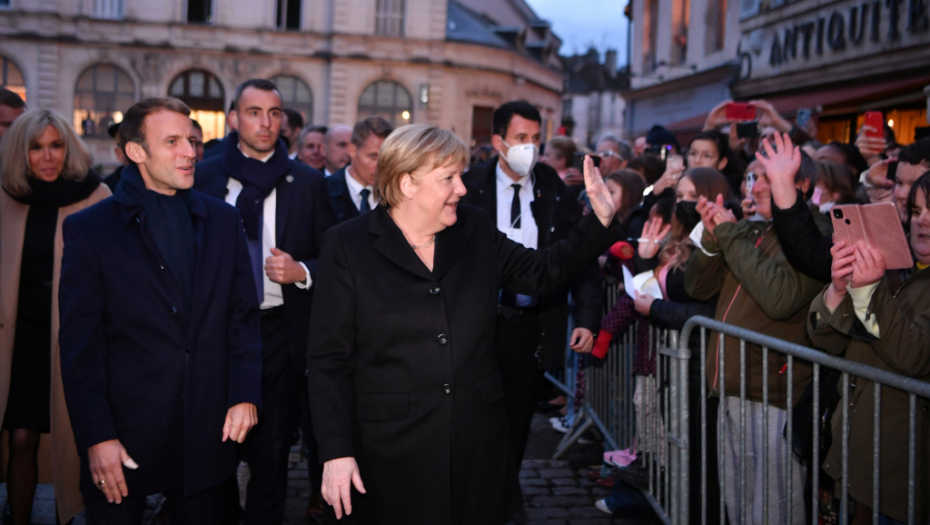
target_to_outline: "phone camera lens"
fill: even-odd
[[[836,209],[834,211],[833,209],[833,214],[836,219],[842,219],[843,217],[842,210]]]

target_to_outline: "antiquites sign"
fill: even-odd
[[[859,0],[851,2],[840,2],[790,19],[779,21],[745,35],[743,43],[753,49],[749,54],[744,46],[743,61],[750,60],[748,78],[760,78],[791,71],[817,68],[826,64],[832,64],[914,46],[925,46],[930,57],[930,0]]]

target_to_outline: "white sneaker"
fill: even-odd
[[[571,425],[569,421],[567,416],[559,418],[551,418],[550,421],[554,430],[561,433],[565,434],[571,429]]]
[[[606,503],[606,499],[601,499],[596,501],[594,505],[596,509],[609,515],[613,515],[614,514],[608,507]]]

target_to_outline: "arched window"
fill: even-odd
[[[278,88],[281,94],[283,107],[293,109],[299,112],[304,118],[305,122],[309,124],[313,122],[313,98],[311,90],[307,84],[297,77],[289,75],[278,75],[270,79]]]
[[[105,137],[110,124],[122,121],[123,112],[129,109],[136,101],[134,83],[128,75],[117,67],[106,64],[97,64],[87,69],[79,76],[75,90],[73,120],[74,128],[82,135],[90,137]]]
[[[203,138],[204,142],[225,136],[225,93],[218,79],[211,73],[201,70],[188,70],[178,75],[170,85],[168,95],[179,99],[186,103],[191,109],[191,118],[199,122],[203,130]]]
[[[7,89],[16,93],[26,102],[26,91],[24,79],[22,74],[18,67],[13,63],[5,58],[0,57],[0,87]]]
[[[407,90],[397,82],[382,80],[369,85],[362,93],[359,100],[358,113],[359,119],[375,116],[383,117],[396,127],[411,123],[413,108],[411,96]]]

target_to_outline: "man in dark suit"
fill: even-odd
[[[262,391],[265,402],[261,421],[254,430],[245,448],[251,474],[248,486],[244,524],[249,525],[263,523],[279,524],[283,518],[286,491],[288,455],[296,426],[300,396],[305,392],[305,355],[317,260],[324,233],[334,222],[323,175],[303,163],[289,159],[285,145],[278,137],[282,116],[280,95],[274,83],[254,78],[237,88],[229,121],[233,130],[225,140],[223,154],[198,164],[195,187],[238,208],[242,216],[254,271],[254,282],[260,301],[264,365]],[[322,472],[314,455],[317,449],[315,442],[308,442],[311,483],[319,490]],[[303,438],[310,441],[312,433]],[[316,507],[322,512],[322,502]]]
[[[67,405],[81,461],[81,485],[89,523],[142,523],[147,494],[166,493],[171,524],[226,524],[223,484],[236,475],[237,462],[235,442],[242,442],[256,420],[261,401],[261,346],[258,308],[247,247],[236,209],[191,189],[194,181],[194,139],[187,106],[177,99],[163,98],[141,101],[128,110],[119,130],[120,144],[133,164],[125,168],[116,195],[72,216],[63,223],[64,248],[59,296],[61,369]]]
[[[331,203],[338,222],[342,222],[368,212],[378,205],[372,192],[376,179],[376,169],[381,145],[394,129],[383,117],[371,117],[356,123],[352,131],[351,141],[348,147],[351,163],[326,178]]]
[[[493,118],[494,133],[492,143],[500,155],[470,169],[463,178],[468,191],[462,202],[480,207],[488,212],[499,229],[511,239],[529,248],[545,249],[563,239],[582,218],[582,207],[550,166],[537,163],[541,121],[539,110],[526,102],[508,102],[496,109]],[[544,370],[563,366],[566,342],[568,305],[566,291],[540,297],[517,295],[502,289],[498,311],[495,348],[504,386],[506,410],[515,459],[519,465],[525,450],[530,424],[540,390],[544,385]],[[571,336],[571,349],[580,352],[590,352],[593,347],[593,334],[598,331],[601,314],[602,291],[598,269],[594,265],[572,288],[575,307],[575,328]]]

